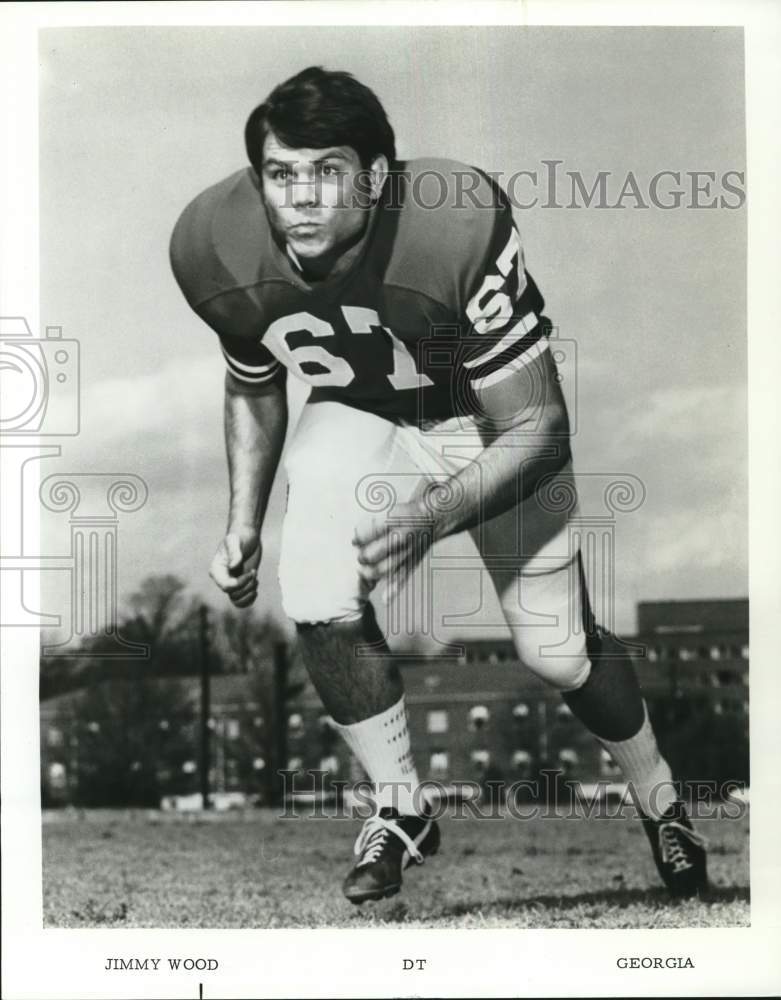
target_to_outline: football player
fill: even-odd
[[[543,298],[527,271],[510,204],[502,190],[478,169],[448,160],[398,161],[393,130],[376,95],[349,74],[310,67],[277,87],[249,116],[244,135],[250,165],[207,189],[183,210],[171,240],[172,269],[189,305],[218,334],[225,361],[225,424],[230,486],[228,527],[211,566],[211,577],[239,608],[255,601],[263,519],[287,429],[285,378],[289,372],[312,387],[284,461],[289,486],[279,570],[285,612],[295,621],[306,666],[327,710],[374,785],[377,811],[363,826],[343,891],[353,903],[397,893],[405,867],[434,853],[440,841],[412,759],[401,678],[374,617],[368,595],[381,580],[393,599],[432,543],[458,532],[470,530],[489,571],[521,662],[554,688],[608,751],[634,789],[661,877],[675,896],[693,896],[706,885],[705,850],[671,784],[671,772],[658,750],[631,662],[613,636],[593,626],[577,550],[573,553],[567,521],[573,505],[549,502],[557,494],[575,497],[567,412],[549,345]],[[394,489],[392,517],[367,514],[366,491],[373,483]],[[577,614],[586,627],[569,628]]]

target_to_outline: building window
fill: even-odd
[[[289,758],[288,763],[287,770],[295,772],[299,772],[303,766],[303,761],[301,757],[296,756]]]
[[[240,727],[239,720],[234,718],[230,718],[226,720],[226,730],[225,728],[226,737],[231,740],[235,740],[239,738],[240,734]]]
[[[678,652],[678,656],[681,661],[688,662],[695,660],[697,656],[696,650],[685,647],[681,647]]]
[[[49,782],[53,788],[61,789],[66,787],[66,767],[61,762],[54,762],[49,765],[48,772]]]
[[[64,741],[64,736],[62,730],[54,726],[50,726],[47,733],[48,745],[51,747],[61,746]]]
[[[429,690],[433,690],[439,687],[441,679],[438,675],[433,674],[425,675],[424,682],[424,686]]]
[[[294,736],[297,736],[301,734],[303,729],[303,717],[298,713],[292,713],[288,719],[288,726],[290,734]]]
[[[741,658],[745,660],[749,659],[749,644],[745,644],[741,646],[740,654]]]
[[[266,763],[263,757],[255,757],[252,765],[254,770],[258,771],[262,770],[266,767]]]
[[[257,715],[253,719],[253,726],[257,728],[261,727],[264,721],[262,716]]]
[[[573,713],[567,704],[562,702],[556,707],[556,714],[559,719],[564,719],[572,717]]]
[[[620,776],[621,772],[619,767],[615,763],[609,752],[603,748],[600,753],[600,776],[604,778],[612,778]]]
[[[530,773],[532,761],[531,754],[526,750],[519,749],[512,754],[511,762],[516,774],[520,774],[522,777],[526,777]]]
[[[446,733],[449,727],[448,712],[445,710],[432,710],[427,713],[427,733],[438,734]]]
[[[334,754],[321,759],[319,765],[319,769],[329,774],[338,774],[340,768],[340,764],[338,758]]]
[[[477,765],[480,768],[486,768],[490,762],[490,753],[486,750],[475,750],[470,754],[470,758],[473,764]]]
[[[710,659],[715,660],[721,660],[722,652],[720,647],[716,645],[710,647],[709,653]]]
[[[197,769],[197,765],[195,761],[189,760],[182,763],[182,771],[186,774],[191,774],[195,773]]]
[[[517,720],[523,720],[529,717],[530,713],[530,709],[528,703],[520,702],[514,706],[512,711],[513,717]]]
[[[484,728],[490,719],[490,713],[487,707],[483,705],[477,705],[472,708],[469,713],[469,728],[473,731],[478,731]]]
[[[448,776],[449,762],[449,754],[445,751],[435,751],[430,756],[429,767],[429,771],[432,778],[444,778]]]
[[[559,751],[558,758],[560,768],[564,774],[570,774],[577,766],[579,762],[579,757],[576,751],[570,748],[564,748]]]

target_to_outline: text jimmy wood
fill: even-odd
[[[181,970],[188,971],[215,971],[219,966],[219,962],[212,958],[192,958],[170,957],[164,959],[158,958],[125,958],[111,957],[106,959],[105,971],[157,971],[161,962],[166,963],[168,968],[175,971]],[[167,968],[164,963],[163,968]]]

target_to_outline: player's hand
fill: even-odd
[[[228,595],[234,605],[241,608],[247,607],[255,601],[258,592],[257,569],[262,553],[259,532],[250,526],[229,531],[220,543],[211,564],[209,574],[217,586]]]
[[[395,505],[392,516],[376,515],[366,519],[357,526],[353,543],[357,549],[360,575],[367,581],[373,584],[384,581],[386,585],[384,599],[387,604],[396,597],[431,545],[434,539],[434,518],[417,502]]]

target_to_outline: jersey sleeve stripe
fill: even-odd
[[[249,376],[242,374],[236,370],[229,364],[228,369],[233,377],[245,383],[259,385],[272,380],[275,376],[277,372],[278,366],[270,372],[261,376]]]
[[[250,366],[237,362],[222,348],[228,369],[234,377],[243,382],[251,384],[261,384],[274,378],[279,369],[279,362],[275,361],[268,365]]]
[[[524,316],[497,342],[484,354],[464,362],[463,367],[467,369],[472,369],[489,361],[532,332],[539,321],[537,316],[530,311]]]
[[[470,388],[478,391],[494,385],[520,370],[545,352],[549,347],[548,337],[542,337],[521,355],[511,358],[506,364],[484,376],[473,379],[469,382]]]
[[[278,367],[279,361],[273,361],[267,364],[257,365],[252,366],[237,360],[229,354],[222,344],[221,347],[224,357],[231,367],[249,375],[263,375]]]

